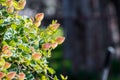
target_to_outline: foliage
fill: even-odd
[[[51,57],[51,51],[57,47],[57,45],[61,44],[63,43],[65,39],[63,36],[59,36],[58,33],[59,29],[57,28],[61,25],[54,20],[52,22],[46,29],[38,28],[39,27],[44,16],[44,15],[45,14],[41,13],[36,14],[34,18],[30,18],[26,16],[22,16],[18,15],[18,11],[22,10],[25,6],[26,2],[26,0],[0,0],[0,6],[1,4],[0,11],[0,80],[2,79],[3,80],[27,80],[58,80],[57,76],[55,74],[54,76],[55,72],[48,64],[48,60],[47,59]],[[67,80],[67,77],[65,77],[62,75],[61,74],[61,79],[63,80]]]

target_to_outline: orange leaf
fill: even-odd
[[[16,72],[9,72],[6,76],[7,79],[10,80],[14,78],[16,74]]]
[[[34,53],[33,55],[32,53],[32,58],[35,60],[39,60],[41,58],[41,54],[39,53]]]
[[[64,41],[65,39],[66,38],[61,36],[56,38],[56,42],[59,44],[62,44]]]
[[[19,80],[24,80],[25,78],[25,74],[23,73],[19,73],[18,78],[19,76]]]
[[[5,75],[5,73],[1,72],[0,73],[0,79],[2,79]]]
[[[42,20],[44,17],[44,13],[37,13],[35,16],[35,20],[38,21],[42,21]]]
[[[4,69],[6,69],[10,68],[11,64],[7,62],[5,62]]]
[[[42,45],[42,49],[45,50],[49,50],[47,49],[51,48],[51,44],[50,43],[46,43]]]

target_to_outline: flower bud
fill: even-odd
[[[6,69],[10,68],[11,64],[7,62],[6,61],[3,68]]]
[[[35,27],[39,27],[41,25],[41,21],[35,21],[34,23]]]
[[[12,56],[13,54],[10,50],[6,50],[2,52],[4,57],[8,58]]]
[[[2,47],[2,51],[6,51],[8,48],[9,50],[9,46],[5,45]]]
[[[54,43],[51,45],[54,50],[58,45],[58,43]]]
[[[16,74],[16,72],[9,72],[6,76],[7,79],[10,80],[14,78]]]
[[[26,0],[22,0],[18,2],[19,7],[20,9],[24,9],[24,8],[26,4]]]
[[[14,4],[14,8],[17,10],[21,10],[24,9],[24,8],[26,4],[26,0],[19,0],[18,2]]]
[[[5,77],[5,73],[1,72],[0,73],[0,80],[2,80],[3,77]]]
[[[39,13],[35,15],[35,20],[38,21],[42,21],[44,17],[44,13]]]
[[[32,54],[33,61],[34,60],[39,60],[41,58],[41,54],[39,53],[36,53]]]
[[[3,53],[6,54],[10,51],[8,50],[4,50]]]
[[[12,6],[10,7],[8,7],[7,10],[8,13],[12,13],[14,11],[14,7]]]
[[[7,6],[10,7],[13,5],[13,1],[11,0],[7,0],[6,3]]]
[[[23,73],[19,73],[18,78],[18,80],[24,80],[25,78],[25,74]]]
[[[56,42],[59,44],[62,44],[64,41],[65,39],[66,38],[61,36],[56,38]]]
[[[53,31],[57,30],[60,25],[61,24],[58,23],[50,25],[49,29],[50,27],[50,30],[54,30]]]
[[[42,45],[42,49],[45,50],[47,50],[51,48],[51,44],[50,43],[46,43]]]

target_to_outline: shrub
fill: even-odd
[[[51,50],[55,49],[56,47],[64,42],[65,38],[62,36],[56,36],[56,35],[58,32],[58,27],[61,25],[56,21],[52,21],[52,23],[45,29],[39,28],[39,27],[41,24],[42,19],[44,18],[44,14],[43,13],[39,13],[35,15],[34,19],[32,19],[26,16],[22,16],[18,15],[18,12],[23,9],[24,9],[26,2],[26,0],[0,0],[0,80],[24,80],[58,80],[57,76],[55,74],[55,70],[50,67],[49,67],[47,59],[51,57]],[[65,80],[68,78],[61,75],[61,79],[64,80]]]

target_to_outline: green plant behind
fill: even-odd
[[[23,79],[30,80],[58,80],[57,76],[55,74],[54,76],[55,72],[48,64],[48,60],[47,59],[51,57],[51,50],[55,49],[58,46],[56,45],[62,44],[65,38],[61,36],[58,36],[58,32],[59,30],[58,28],[60,24],[53,20],[51,24],[45,29],[37,28],[39,27],[44,16],[44,14],[43,13],[39,13],[35,15],[35,18],[30,18],[26,16],[22,16],[18,15],[18,11],[23,9],[26,3],[26,0],[18,0],[20,1],[12,0],[0,0],[1,7],[0,8],[0,80],[13,80],[11,79],[18,80],[25,80]],[[61,74],[61,79],[63,80],[67,80],[67,77],[65,77],[62,75]]]

